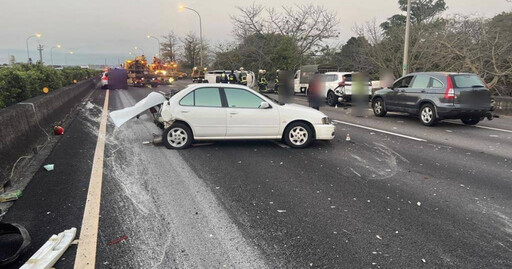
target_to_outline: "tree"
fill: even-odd
[[[419,25],[423,23],[428,23],[433,22],[439,18],[439,15],[447,9],[446,4],[444,0],[416,0],[411,3],[411,23],[414,25]],[[401,14],[396,14],[391,17],[385,22],[380,25],[387,35],[388,30],[398,27],[405,27],[406,21],[406,16]],[[407,11],[407,0],[399,0],[398,2],[400,8],[403,12]]]
[[[183,45],[183,53],[182,66],[187,69],[192,69],[200,64],[201,42],[199,38],[193,33],[189,33],[184,37],[182,41]],[[209,61],[208,48],[207,42],[203,41],[203,66],[207,66]]]
[[[307,5],[296,5],[293,7],[283,7],[281,13],[273,8],[265,8],[261,5],[252,4],[251,6],[237,7],[241,14],[237,15],[231,17],[234,27],[234,34],[240,40],[244,40],[251,36],[269,37],[274,36],[280,36],[289,38],[289,42],[293,43],[298,50],[299,56],[302,58],[307,54],[320,45],[322,41],[329,38],[338,37],[339,33],[336,28],[339,22],[335,13],[330,11],[324,7],[311,4]]]
[[[165,41],[161,44],[161,50],[162,59],[165,61],[173,61],[173,62],[177,60],[178,51],[179,47],[179,39],[172,31],[166,35],[162,37]]]

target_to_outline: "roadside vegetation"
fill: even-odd
[[[63,87],[99,74],[99,70],[83,69],[76,67],[66,67],[60,70],[38,64],[31,65],[27,64],[16,64],[12,66],[0,68],[0,109],[39,95],[44,94],[43,89],[47,87],[49,91],[53,91]]]

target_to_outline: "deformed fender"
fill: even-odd
[[[167,101],[166,97],[162,94],[157,92],[151,92],[149,95],[137,103],[133,106],[124,108],[124,109],[113,111],[109,113],[110,116],[116,126],[119,127],[132,118],[133,118],[142,113],[150,108],[161,104]]]

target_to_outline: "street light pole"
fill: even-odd
[[[194,12],[198,15],[199,19],[200,29],[200,66],[203,67],[203,45],[202,28],[202,20],[200,15],[197,11],[193,9],[182,5],[180,8],[181,10],[186,9],[190,10]]]
[[[67,67],[67,56],[68,54],[72,55],[75,53],[73,51],[69,51],[69,52],[65,54],[65,64]]]
[[[409,40],[410,23],[411,5],[411,1],[413,0],[408,0],[407,4],[407,8],[406,25],[405,36],[404,51],[403,58],[402,75],[404,76],[407,74],[408,70],[408,60]]]
[[[30,62],[29,45],[29,40],[34,37],[40,38],[41,36],[41,34],[37,33],[36,34],[29,36],[26,40],[27,57],[27,62]]]
[[[145,55],[145,53],[143,49],[137,46],[135,46],[134,49],[142,51],[142,54]]]
[[[156,37],[149,35],[146,37],[149,38],[147,39],[152,38],[156,40],[157,40],[158,44],[158,49],[159,47],[158,54],[159,58],[161,55],[160,56],[161,52],[161,44],[160,40]]]
[[[51,63],[52,67],[54,66],[53,57],[53,52],[52,52],[54,48],[61,48],[61,45],[59,44],[55,45],[57,46],[51,47],[50,51],[51,59]]]

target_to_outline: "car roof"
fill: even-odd
[[[249,89],[249,87],[242,85],[235,84],[219,83],[198,83],[194,84],[190,84],[189,88],[194,89],[205,87],[218,87],[216,88],[223,87],[236,88],[245,89]]]
[[[467,73],[449,72],[413,72],[415,73],[410,73],[406,75],[445,75],[443,76],[450,75],[473,75],[473,73]]]
[[[352,74],[355,72],[327,72],[324,74],[339,74],[341,75]]]

